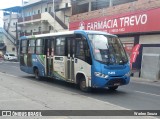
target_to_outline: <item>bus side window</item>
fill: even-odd
[[[23,54],[27,52],[27,40],[22,40],[21,43],[21,49],[20,47],[21,50],[22,55]]]
[[[65,37],[60,37],[56,39],[56,44],[55,55],[61,56],[65,56]]]
[[[84,41],[80,38],[76,38],[76,57],[80,59],[85,60],[85,56],[84,45]]]
[[[27,40],[25,39],[26,40],[21,40],[20,43],[20,55],[21,53],[20,58],[20,65],[25,66],[26,65],[24,60],[25,58],[24,59],[24,54],[28,53],[27,52]]]
[[[89,46],[86,40],[85,41],[85,61],[91,65],[92,65],[92,60],[90,52]]]
[[[29,39],[28,50],[29,55],[30,54],[34,54],[35,52],[35,41],[36,40],[32,39],[30,41]]]
[[[90,51],[86,38],[83,37],[79,35],[78,36],[76,39],[76,57],[85,61],[90,64],[92,64],[92,59],[91,58]]]
[[[36,54],[44,54],[44,39],[37,39],[36,42]]]

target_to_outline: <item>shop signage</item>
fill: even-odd
[[[132,50],[132,52],[130,58],[130,63],[132,69],[132,64],[135,63],[136,60],[138,55],[139,55],[139,50],[141,46],[141,44],[138,44],[134,46]]]
[[[160,17],[159,12],[160,14],[160,8],[156,8],[158,9],[153,9],[145,11],[140,11],[128,13],[111,16],[96,18],[91,19],[87,20],[80,21],[74,22],[70,22],[69,27],[70,30],[82,29],[85,30],[95,30],[108,32],[114,34],[134,33],[141,32],[145,32],[160,31],[160,23],[159,21]]]

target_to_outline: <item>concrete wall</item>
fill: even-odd
[[[56,12],[56,16],[67,25],[69,24],[69,19],[71,15],[71,9],[68,9],[64,11],[58,11]]]
[[[152,80],[159,80],[160,78],[160,47],[144,47],[143,50],[142,58],[141,73],[141,77],[144,78]]]
[[[43,20],[47,20],[51,26],[52,25],[54,28],[55,26],[55,30],[58,31],[63,31],[64,29],[62,27],[56,20],[54,22],[54,18],[48,13],[46,12],[41,14],[41,19]]]
[[[160,47],[144,47],[143,50],[143,54],[156,54],[160,55]]]
[[[142,44],[160,44],[160,35],[141,35],[140,38],[139,43]]]

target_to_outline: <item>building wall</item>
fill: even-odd
[[[34,6],[24,7],[22,15],[23,13],[25,17],[27,16],[31,16],[39,13],[37,12],[40,11],[40,13],[47,12],[53,12],[53,5],[54,4],[50,3],[44,2],[46,3],[39,4]],[[63,9],[65,10],[62,10],[56,11],[56,15],[61,19],[62,18],[60,17],[64,17],[64,13],[65,11],[65,15],[71,15],[71,11],[67,9],[64,9],[65,7],[65,5],[67,2],[63,2],[63,1],[59,4],[61,5],[57,5],[61,8],[58,9]],[[68,2],[68,5],[68,6],[72,6],[70,4],[72,3]],[[63,22],[63,18],[62,19]]]
[[[41,31],[49,31],[49,26],[51,25],[47,23],[49,22],[35,22],[37,23],[33,23],[28,25],[23,26],[23,28],[22,32],[32,33],[31,32],[32,29],[32,32],[39,32],[39,27],[41,27]]]
[[[28,16],[34,15],[39,13],[38,12],[39,10],[41,14],[42,10],[41,5],[35,5],[37,6],[27,7],[29,8],[24,8],[23,13],[25,17]]]
[[[157,35],[141,35],[140,38],[139,43],[142,44],[160,44],[160,35],[158,34],[159,35],[155,34]]]
[[[8,33],[8,35],[12,37],[16,40],[16,25],[18,21],[18,14],[14,13],[11,12],[11,15],[7,15],[7,17],[5,14],[4,19],[4,28],[3,26],[4,30]],[[3,34],[2,39],[4,41],[6,48],[4,52],[4,53],[7,52],[17,54],[17,51],[15,50],[17,50],[15,45]]]
[[[56,14],[59,18],[59,19],[65,23],[67,26],[69,24],[69,20],[71,15],[71,9],[68,9],[64,11],[57,11]]]
[[[58,25],[54,25],[54,17],[52,15],[54,14],[50,14],[50,15],[51,16],[49,17],[53,19],[45,19],[49,16],[46,16],[46,17],[42,14],[46,12],[51,13],[53,13],[53,5],[52,1],[47,1],[45,2],[41,2],[37,3],[37,5],[32,4],[32,5],[28,3],[28,7],[26,3],[25,7],[24,5],[23,12],[20,14],[24,14],[25,18],[26,19],[27,16],[28,18],[28,20],[26,20],[25,21],[25,25],[21,25],[21,26],[23,30],[23,32],[25,31],[29,31],[30,33],[31,29],[35,29],[31,31],[35,32],[38,31],[39,27],[41,27],[41,30],[45,32],[45,31],[49,31],[51,29],[52,31],[53,27],[52,29],[53,25],[55,27],[55,31],[59,31],[59,27]],[[59,10],[57,11],[55,11],[56,16],[65,24],[68,26],[69,24],[69,18],[71,15],[71,9],[69,7],[71,6],[71,2],[68,2],[71,0],[66,0],[59,2],[55,3],[55,10]],[[33,15],[39,14],[38,13],[42,16],[37,20],[38,19],[34,20],[36,19],[33,20]],[[34,24],[37,24],[37,28],[33,28],[31,27],[34,27]],[[60,27],[60,30],[62,30],[64,29]],[[30,0],[29,2],[33,2],[34,1]],[[28,28],[29,25],[31,28]],[[48,20],[48,24],[46,23]],[[57,23],[60,24],[60,23],[61,22]],[[66,5],[67,2],[67,7]],[[50,21],[52,20],[53,22]],[[22,16],[24,15],[20,15]],[[58,6],[60,7],[57,7]]]
[[[153,8],[160,7],[160,0],[139,0],[134,2],[133,2],[119,5],[106,8],[93,11],[79,14],[71,16],[70,21],[71,22],[73,22],[83,20],[94,18],[96,18],[104,16],[111,16],[124,13],[135,11],[144,10]]]
[[[80,28],[84,29],[88,29],[88,24],[90,25],[89,28],[93,27],[93,30],[102,30],[102,31],[111,33],[116,34],[119,36],[127,52],[130,50],[130,54],[132,52],[132,48],[137,44],[141,44],[141,46],[137,55],[137,59],[136,60],[132,65],[132,67],[138,75],[139,76],[140,76],[142,71],[143,73],[142,77],[144,78],[147,76],[143,75],[148,73],[146,71],[141,69],[142,65],[144,64],[143,59],[144,52],[148,51],[152,51],[152,53],[147,52],[149,56],[151,54],[159,55],[160,51],[159,52],[160,44],[160,27],[157,27],[159,23],[160,22],[156,19],[160,19],[155,15],[158,15],[160,7],[160,0],[138,0],[133,2],[123,4],[101,9],[83,13],[74,15],[71,16],[70,21],[70,29],[80,29]],[[136,16],[141,16],[142,14],[149,15],[145,18],[147,18],[147,23],[146,27],[143,23],[143,25],[133,24],[131,19],[130,23],[132,23],[128,25],[122,25],[123,22],[116,22],[118,23],[117,25],[115,21],[115,26],[109,26],[108,23],[114,23],[115,18],[117,21],[121,18],[125,17],[129,19],[129,18],[133,18]],[[98,27],[102,24],[99,23],[104,23],[104,24],[107,22],[102,22],[104,21],[108,21],[106,20],[111,21],[107,23],[107,27]],[[119,31],[112,32],[112,28]],[[150,62],[152,62],[151,58],[146,59]],[[120,31],[122,27],[126,30]],[[129,27],[131,28],[125,28],[127,27],[125,26]],[[157,61],[160,60],[159,58]],[[126,20],[125,23],[127,22]]]
[[[8,32],[14,36],[16,36],[16,31],[15,33],[16,29],[16,24],[18,21],[17,17],[18,19],[18,14],[11,14],[11,17],[10,15],[6,16],[4,16],[4,26],[5,30],[8,30]],[[10,26],[9,24],[10,22]],[[8,28],[9,26],[9,29]]]
[[[16,52],[16,47],[9,41],[5,35],[4,36],[3,34],[2,39],[6,46],[6,52],[15,54],[16,56],[17,50]]]
[[[160,54],[159,50],[160,52],[160,47],[144,47],[143,50],[142,60],[141,71],[141,77],[152,80],[159,80],[160,78]]]

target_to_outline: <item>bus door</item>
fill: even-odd
[[[46,71],[47,69],[46,73],[47,71],[47,76],[52,76],[53,74],[54,69],[53,68],[53,61],[54,57],[53,59],[54,55],[54,40],[52,39],[48,39],[47,42],[46,47],[47,45],[47,50],[46,48],[47,52],[47,56],[46,65]]]
[[[75,80],[74,75],[75,72],[74,71],[74,65],[75,51],[75,39],[73,38],[67,38],[67,79],[72,82],[76,81]]]

